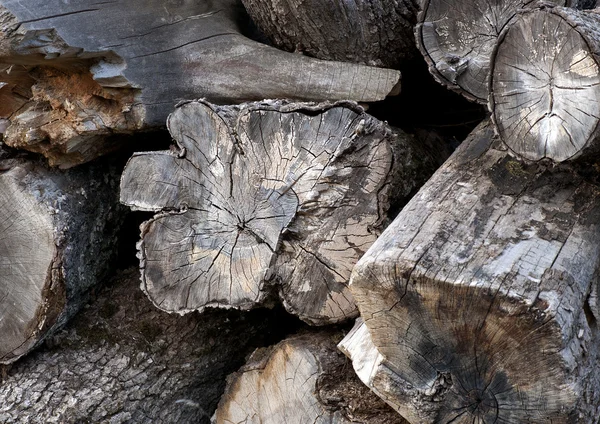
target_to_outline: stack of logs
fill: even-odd
[[[600,13],[593,1],[461,0],[330,0],[239,0],[68,2],[33,0],[0,0],[0,214],[0,348],[0,364],[6,365],[0,384],[0,422],[115,422],[314,423],[589,423],[600,418],[600,350],[598,285],[600,271]],[[489,114],[440,168],[447,145],[428,143],[368,114],[369,104],[400,94],[400,70],[413,65],[421,53],[436,81],[489,110]],[[97,288],[114,269],[127,209],[154,213],[140,227],[139,274],[126,273],[103,289]],[[130,149],[132,137],[166,126],[174,142],[169,150],[135,152],[124,167],[115,151]],[[139,276],[150,305],[130,283]],[[67,330],[62,328],[90,299],[94,299]],[[275,331],[273,321],[293,322],[287,330]]]

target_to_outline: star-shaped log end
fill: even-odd
[[[256,152],[237,143],[229,126],[219,115],[216,108],[204,102],[197,101],[181,104],[168,120],[169,129],[180,148],[179,156],[168,152],[139,153],[130,160],[124,172],[121,183],[121,201],[134,208],[162,212],[142,226],[142,240],[139,245],[142,274],[142,288],[159,308],[171,312],[185,313],[209,306],[249,309],[260,304],[268,297],[267,290],[263,290],[264,282],[268,277],[282,233],[294,217],[298,208],[298,199],[294,191],[259,176],[252,165],[257,161]]]

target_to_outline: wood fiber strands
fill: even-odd
[[[354,268],[350,286],[364,321],[364,328],[356,328],[343,345],[363,380],[412,423],[592,423],[600,416],[598,306],[598,277],[600,261],[600,189],[576,174],[570,166],[524,165],[502,151],[490,147],[494,141],[492,126],[486,121],[464,143],[408,204]]]
[[[176,152],[150,152],[134,154],[126,167],[121,180],[121,202],[136,209],[160,213],[143,225],[140,251],[143,288],[157,306],[167,311],[184,313],[210,306],[232,307],[248,309],[269,301],[269,294],[277,289],[287,309],[309,323],[323,324],[341,321],[356,315],[355,303],[346,286],[353,266],[381,232],[392,197],[405,199],[428,175],[432,165],[408,137],[366,114],[354,104],[299,104],[280,102],[249,103],[238,107],[219,107],[196,100],[180,105],[168,120],[168,128],[179,146]]]
[[[600,114],[600,68],[600,15],[592,11],[586,12],[560,7],[548,7],[524,12],[518,15],[513,24],[504,31],[500,38],[492,60],[492,76],[490,82],[490,107],[497,130],[502,140],[517,157],[535,161],[546,158],[559,162],[580,157],[587,158],[598,153],[598,142]]]
[[[320,60],[279,50],[248,38],[243,23],[249,18],[238,0],[163,1],[159,0],[124,0],[90,3],[84,0],[64,2],[40,0],[0,0],[0,126],[7,144],[45,154],[55,166],[70,167],[90,160],[114,148],[106,136],[115,133],[129,133],[143,129],[162,126],[175,104],[184,99],[205,98],[218,103],[231,103],[268,98],[285,98],[316,101],[335,100],[376,101],[398,92],[400,76],[398,71],[354,64]]]

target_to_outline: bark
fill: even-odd
[[[429,69],[434,78],[443,85],[464,95],[467,99],[481,103],[486,103],[488,98],[488,78],[490,66],[490,59],[497,39],[502,30],[511,24],[518,10],[534,4],[533,0],[462,0],[449,2],[442,0],[425,0],[422,10],[419,15],[416,35],[418,46],[429,65]],[[564,6],[566,0],[548,0],[552,3]]]
[[[10,155],[4,150],[0,150],[0,287],[0,364],[10,363],[22,356],[63,325],[77,310],[84,300],[86,291],[105,277],[117,242],[117,233],[125,209],[119,205],[117,195],[118,167],[106,163],[91,165],[68,173],[51,170],[39,163]]]
[[[119,273],[76,318],[66,329],[55,336],[41,349],[13,365],[0,385],[0,421],[4,423],[85,423],[208,423],[224,389],[226,376],[243,364],[245,355],[265,343],[273,343],[273,337],[280,337],[273,324],[282,320],[275,312],[259,311],[244,314],[233,311],[209,311],[202,315],[170,316],[156,309],[138,289],[139,277],[136,268]]]
[[[301,104],[269,101],[245,104],[240,107],[218,107],[205,102],[185,102],[169,117],[168,126],[178,145],[176,151],[138,153],[130,159],[121,179],[121,202],[136,209],[161,212],[142,226],[142,240],[139,245],[143,288],[158,307],[166,311],[184,313],[210,306],[233,307],[247,309],[270,302],[270,293],[277,289],[287,309],[307,322],[318,325],[342,321],[356,315],[356,306],[346,286],[354,264],[375,240],[385,224],[390,204],[408,197],[431,173],[433,163],[408,136],[371,117],[354,103],[322,104]]]
[[[272,347],[255,351],[246,365],[237,372],[229,376],[227,387],[212,421],[216,424],[244,423],[277,424],[281,423],[334,424],[364,423],[373,424],[403,424],[405,420],[365,387],[352,371],[346,359],[336,349],[336,341],[342,337],[334,332],[322,332],[297,336],[287,339]]]
[[[502,33],[492,59],[492,76],[490,82],[490,109],[500,137],[516,156],[535,161],[546,158],[559,162],[580,157],[585,158],[598,153],[600,110],[600,78],[599,71],[600,49],[600,15],[593,12],[584,12],[566,8],[550,8],[546,7],[519,14],[514,23]]]
[[[183,99],[206,98],[220,104],[267,98],[290,98],[304,100],[337,100],[376,101],[398,91],[400,74],[396,71],[338,62],[328,62],[287,53],[246,38],[241,22],[248,18],[238,0],[183,2],[165,3],[158,0],[112,1],[90,5],[82,1],[68,2],[50,2],[43,0],[1,0],[0,5],[0,62],[3,66],[0,80],[1,118],[11,121],[4,138],[8,144],[46,154],[52,164],[68,167],[91,159],[115,147],[113,142],[105,146],[105,136],[114,133],[126,133],[163,125],[174,104]]]
[[[363,380],[412,423],[533,422],[573,423],[595,421],[600,414],[598,358],[599,346],[597,298],[600,250],[600,207],[598,186],[582,178],[572,166],[524,165],[510,158],[507,152],[489,147],[494,142],[492,126],[487,122],[481,125],[410,202],[355,267],[350,287],[367,327],[345,343]]]
[[[284,1],[278,0],[242,0],[250,15],[263,32],[276,47],[289,51],[297,51],[321,59],[334,60],[395,68],[415,56],[416,50],[413,31],[418,11],[417,1],[407,0],[381,0],[371,1],[361,0],[350,3],[340,0],[324,2],[316,0],[307,1],[299,0]]]

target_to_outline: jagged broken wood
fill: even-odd
[[[599,152],[600,92],[600,14],[592,11],[585,12],[561,7],[546,7],[521,13],[501,35],[492,58],[492,71],[490,83],[490,108],[499,136],[517,157],[535,161],[545,158],[558,162],[579,157],[590,157]]]
[[[106,136],[116,133],[127,133],[163,125],[173,106],[180,100],[203,97],[218,103],[231,103],[268,98],[287,98],[318,101],[348,99],[358,101],[380,100],[398,91],[400,74],[396,71],[346,63],[321,61],[297,54],[290,54],[246,38],[242,22],[248,18],[239,0],[168,2],[155,0],[115,1],[90,4],[82,1],[52,2],[41,0],[1,0],[0,5],[0,112],[5,142],[13,146],[43,153],[55,165],[68,167],[90,160],[114,148],[117,141]]]
[[[117,201],[118,170],[116,166],[97,164],[67,173],[48,169],[41,164],[11,155],[0,149],[0,341],[0,364],[10,363],[21,357],[62,326],[77,310],[85,299],[85,292],[107,274],[117,241],[117,233],[124,209]]]
[[[536,3],[532,0],[460,0],[456,1],[436,0],[424,0],[416,29],[417,45],[428,63],[430,72],[438,82],[462,94],[468,99],[481,103],[486,103],[488,98],[488,78],[490,66],[490,60],[497,38],[505,27],[510,25],[518,10]],[[552,3],[565,6],[566,0],[548,0]]]
[[[349,5],[347,1],[339,0],[320,1],[316,0],[289,0],[284,2],[276,0],[242,0],[248,12],[265,35],[278,47],[288,51],[298,51],[316,58],[396,68],[418,54],[415,44],[413,31],[418,11],[417,1],[411,0],[358,0]]]
[[[160,213],[142,226],[142,240],[139,246],[143,288],[155,304],[166,311],[183,313],[211,306],[248,309],[269,302],[271,292],[278,291],[287,309],[309,323],[324,324],[341,321],[356,315],[356,306],[346,286],[354,264],[374,241],[385,225],[390,204],[406,198],[433,172],[434,164],[409,137],[366,114],[354,103],[322,104],[299,104],[276,101],[244,104],[240,107],[220,107],[196,100],[180,105],[168,119],[168,127],[179,147],[173,152],[150,152],[134,154],[125,169],[121,181],[121,202],[136,209]]]
[[[342,347],[349,353],[361,378],[412,423],[533,422],[593,422],[600,414],[598,274],[600,270],[600,189],[579,176],[572,167],[518,163],[504,151],[490,147],[494,141],[492,125],[488,121],[478,128],[412,199],[355,267],[350,286],[367,328],[356,329]]]
[[[310,423],[323,424],[327,423],[338,424],[360,423],[369,424],[404,424],[405,420],[365,387],[354,374],[346,359],[336,349],[336,342],[341,336],[331,332],[324,332],[297,336],[287,339],[272,347],[255,351],[243,368],[228,377],[228,385],[211,422],[218,424],[244,423],[251,424]]]

